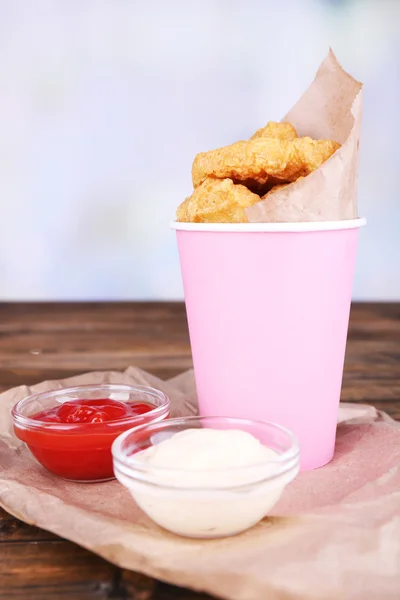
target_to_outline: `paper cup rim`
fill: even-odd
[[[170,225],[171,228],[178,231],[218,232],[234,232],[238,233],[261,232],[289,232],[294,233],[326,231],[356,229],[366,225],[366,218],[358,218],[350,220],[326,221],[302,222],[272,223],[193,223],[173,221]]]

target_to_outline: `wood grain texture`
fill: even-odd
[[[192,366],[185,311],[182,303],[29,303],[20,304],[2,303],[0,307],[0,391],[21,384],[33,384],[46,379],[57,379],[96,369],[111,369],[122,370],[133,364],[164,378],[169,378]],[[25,524],[0,509],[0,600],[54,600],[60,598],[75,600],[113,599],[118,600],[201,600],[207,596],[161,583],[144,576],[119,569],[91,553],[50,533]],[[374,404],[400,421],[400,304],[359,304],[352,308],[343,384],[342,400]]]

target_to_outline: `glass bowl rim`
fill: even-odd
[[[72,393],[87,392],[91,391],[130,392],[146,393],[150,396],[157,397],[162,403],[146,413],[152,421],[160,419],[170,411],[170,401],[168,396],[160,390],[147,385],[111,384],[85,384],[75,386],[53,389],[28,395],[17,402],[13,407],[11,412],[14,425],[27,429],[41,429],[63,431],[77,430],[81,426],[89,427],[94,430],[105,426],[109,427],[131,423],[133,429],[135,420],[142,420],[144,415],[131,416],[126,418],[100,423],[55,423],[37,420],[23,414],[21,411],[32,402],[45,397],[54,397],[61,396]]]
[[[140,461],[132,460],[132,456],[128,459],[121,446],[132,433],[139,433],[146,430],[150,431],[161,426],[164,430],[170,427],[206,420],[216,422],[221,420],[240,424],[255,425],[269,428],[284,434],[290,442],[289,448],[275,457],[264,461],[244,466],[213,469],[196,469],[196,473],[221,473],[234,472],[238,473],[269,465],[273,465],[280,468],[271,477],[277,477],[290,470],[299,463],[300,450],[298,440],[291,430],[274,422],[223,416],[190,416],[186,417],[179,417],[145,424],[134,427],[120,434],[114,441],[111,448],[113,459],[118,469],[122,466],[125,476],[136,478],[134,473],[158,473],[185,474],[193,471],[189,469],[164,467],[149,465]],[[167,483],[163,484],[157,484],[147,481],[161,487],[169,487]]]

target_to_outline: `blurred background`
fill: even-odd
[[[368,217],[368,227],[361,231],[354,297],[359,300],[400,300],[400,220],[399,181],[400,85],[400,2],[394,0],[241,0],[0,0],[0,226],[0,300],[34,300],[181,299],[182,291],[175,237],[168,227],[177,206],[191,191],[190,167],[195,153],[245,138],[270,119],[279,120],[309,84],[331,45],[345,69],[365,84],[359,191],[360,215]]]

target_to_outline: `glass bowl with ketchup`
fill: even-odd
[[[86,385],[49,391],[28,396],[16,404],[12,411],[14,430],[17,437],[25,443],[38,462],[49,471],[65,479],[80,482],[95,482],[104,481],[114,478],[111,449],[112,442],[123,432],[136,426],[148,424],[168,418],[170,409],[169,398],[162,392],[151,387],[107,384]]]

